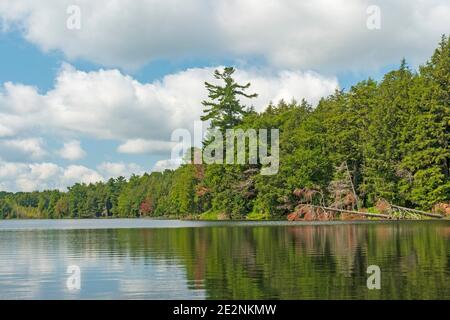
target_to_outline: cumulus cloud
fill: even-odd
[[[94,183],[102,181],[106,181],[110,178],[115,178],[121,176],[128,178],[134,174],[141,175],[146,172],[142,167],[135,163],[115,162],[103,162],[94,169],[89,168],[81,165],[70,165],[65,167],[52,163],[24,163],[0,161],[0,191],[6,190],[11,191],[22,191],[29,192],[38,190],[57,189],[65,191],[67,187],[77,183]],[[154,171],[160,171],[166,169],[174,169],[180,165],[182,160],[168,160],[158,162]]]
[[[9,128],[4,125],[0,124],[0,137],[4,137],[11,136],[13,135],[13,131]]]
[[[99,139],[115,139],[121,141],[118,151],[124,153],[159,152],[170,148],[169,140],[172,131],[177,128],[185,128],[191,130],[195,121],[199,119],[203,111],[200,102],[208,96],[203,84],[204,80],[213,81],[212,75],[215,68],[194,68],[168,75],[159,80],[149,83],[142,83],[116,70],[102,70],[87,72],[77,70],[66,63],[62,68],[56,79],[54,88],[43,94],[39,94],[35,88],[18,84],[6,83],[0,91],[0,127],[5,132],[11,131],[18,135],[32,132],[42,134],[51,134],[69,132]],[[313,72],[289,71],[274,72],[267,70],[250,69],[237,71],[236,79],[241,82],[252,82],[251,90],[261,94],[257,99],[250,101],[244,99],[243,103],[254,105],[258,111],[264,109],[271,100],[285,99],[289,100],[294,97],[298,99],[305,98],[314,103],[322,97],[331,93],[339,86],[336,77],[325,77]],[[73,150],[77,149],[76,143],[70,145]],[[76,155],[81,155],[78,149]],[[39,124],[45,123],[45,127]]]
[[[81,165],[69,165],[64,171],[62,177],[63,181],[71,183],[79,182],[88,184],[93,183],[104,180],[104,178],[96,171]]]
[[[252,69],[248,70],[239,70],[236,75],[236,80],[242,83],[251,82],[251,91],[258,93],[258,98],[255,100],[242,99],[248,105],[254,105],[258,111],[262,111],[270,101],[277,102],[282,99],[289,101],[293,99],[299,100],[303,98],[314,104],[322,97],[324,97],[334,92],[334,90],[339,88],[338,81],[335,77],[326,77],[311,71],[304,72],[300,71],[280,71],[274,74],[266,70]]]
[[[152,170],[152,171],[157,172],[162,172],[166,170],[174,170],[178,168],[183,162],[182,159],[163,159],[165,160],[160,160],[156,162]]]
[[[140,175],[144,173],[144,171],[142,167],[134,163],[114,162],[102,162],[97,168],[102,174],[106,178],[117,177],[122,176],[127,178],[134,174]]]
[[[16,163],[0,161],[0,176],[1,186],[3,190],[14,191],[22,191],[29,192],[38,190],[57,189],[64,191],[66,187],[78,182],[83,183],[94,183],[100,181],[104,181],[104,178],[96,171],[83,166],[73,165],[66,167],[62,167],[52,163]]]
[[[32,178],[33,177],[39,180],[47,180],[55,176],[60,173],[61,168],[56,165],[57,164],[49,163],[36,163],[34,164],[30,164],[29,167]]]
[[[140,139],[132,139],[125,142],[118,147],[117,151],[121,153],[134,154],[157,153],[164,151],[169,151],[173,147],[174,143],[169,141],[159,141]]]
[[[3,0],[0,4],[0,15],[7,30],[22,29],[24,37],[45,51],[60,50],[70,59],[81,58],[108,66],[136,68],[152,60],[163,58],[215,57],[224,56],[248,59],[261,56],[270,64],[282,68],[325,69],[344,70],[377,67],[396,62],[406,53],[410,54],[409,58],[414,61],[423,61],[435,46],[441,33],[449,33],[450,3],[446,0],[401,0],[397,1],[383,0],[375,1],[381,10],[381,30],[369,30],[366,26],[368,15],[365,9],[374,2],[367,0],[325,0],[309,1],[287,0],[271,1],[249,0],[187,0],[181,1],[138,0],[106,1],[76,0],[81,10],[81,30],[66,29],[67,7],[74,2],[70,0],[31,1],[23,0]]]
[[[61,158],[69,160],[78,160],[84,158],[86,154],[86,152],[82,149],[80,141],[74,140],[73,141],[65,142],[63,146],[58,152]]]
[[[44,142],[42,138],[27,138],[23,139],[8,139],[0,140],[0,158],[9,161],[14,161],[35,160],[43,158],[47,153],[44,148]]]
[[[70,165],[65,167],[49,162],[33,162],[29,163],[13,162],[9,162],[0,160],[0,191],[6,190],[9,191],[22,191],[29,192],[39,190],[58,189],[64,192],[67,187],[77,183],[95,183],[101,181],[105,181],[112,177],[124,176],[128,178],[133,174],[143,175],[144,171],[142,167],[134,163],[114,162],[103,162],[94,169],[79,165]]]
[[[60,174],[62,173],[62,169],[55,164],[51,163],[35,163],[27,165],[23,164],[18,164],[14,171],[19,171],[19,174],[14,177],[11,182],[15,182],[17,190],[24,191],[31,191],[50,188],[57,187],[52,180]]]
[[[83,166],[73,165],[66,167],[62,167],[52,163],[24,163],[0,161],[0,178],[2,189],[10,191],[30,191],[50,189],[56,189],[65,190],[66,187],[77,182],[86,183],[94,183],[105,179],[96,171]]]

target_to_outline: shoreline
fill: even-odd
[[[58,220],[52,219],[36,219],[6,220],[0,223],[0,232],[18,232],[41,231],[63,231],[86,230],[128,230],[139,229],[146,230],[204,228],[232,228],[289,227],[332,227],[364,225],[370,226],[375,225],[384,225],[388,226],[422,224],[426,225],[435,223],[447,225],[450,220],[439,221],[435,220],[369,220],[333,221],[289,221],[285,220],[271,221],[253,221],[245,220],[211,221],[197,220],[195,221],[179,220],[117,218],[119,219],[62,219]]]
[[[286,219],[244,219],[204,219],[188,218],[168,216],[164,216],[160,217],[93,217],[71,218],[66,217],[62,218],[34,218],[30,217],[24,218],[6,218],[0,219],[0,221],[45,221],[43,220],[52,221],[89,221],[87,220],[102,221],[127,220],[167,221],[178,221],[201,222],[290,222],[294,223],[299,222],[309,223],[326,222],[386,222],[409,221],[450,221],[449,217],[437,218],[411,219],[398,219],[394,218],[390,219],[373,218],[359,219],[343,219],[321,220],[293,220],[293,221]]]

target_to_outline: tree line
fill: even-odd
[[[370,78],[357,83],[348,90],[337,90],[331,95],[321,99],[314,108],[306,100],[272,103],[262,113],[241,105],[239,96],[251,98],[257,95],[244,93],[251,85],[238,85],[233,78],[233,68],[216,71],[215,76],[223,85],[206,84],[210,100],[202,102],[205,107],[203,120],[210,120],[213,127],[221,129],[234,128],[248,129],[252,128],[279,129],[279,173],[270,177],[259,174],[262,165],[195,164],[188,161],[175,170],[133,176],[127,180],[121,177],[93,184],[74,184],[65,192],[52,190],[40,192],[18,193],[0,192],[0,217],[67,218],[164,216],[216,218],[273,218],[289,214],[298,202],[295,191],[304,188],[320,191],[321,201],[334,202],[338,190],[351,188],[357,196],[357,206],[371,209],[380,198],[402,206],[430,210],[436,204],[450,201],[450,39],[444,35],[431,58],[416,71],[411,70],[403,59],[397,69],[389,72],[378,82]]]

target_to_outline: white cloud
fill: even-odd
[[[3,190],[14,191],[29,191],[49,189],[62,188],[58,178],[63,172],[64,169],[52,163],[31,163],[31,164],[12,162],[6,162],[0,161],[0,179]]]
[[[47,153],[44,148],[44,142],[42,138],[28,138],[24,139],[12,139],[0,140],[0,158],[5,160],[12,161],[35,160],[43,158]]]
[[[33,136],[38,128],[39,132],[46,127],[42,124],[48,124],[48,118],[47,109],[44,103],[43,96],[39,95],[37,88],[20,84],[14,84],[10,82],[6,82],[0,88],[0,136],[5,138],[17,136],[19,133],[23,136]]]
[[[243,101],[248,105],[255,104],[257,111],[262,111],[267,105],[269,101],[277,102],[282,99],[289,101],[293,98],[299,100],[303,98],[315,104],[322,98],[332,93],[339,87],[336,77],[325,77],[317,73],[309,71],[308,72],[296,71],[279,71],[274,75],[269,72],[256,69],[249,70],[240,70],[236,75],[236,80],[242,83],[251,82],[251,91],[258,93],[258,98],[255,100],[244,99]]]
[[[13,178],[19,175],[26,167],[26,165],[17,163],[5,162],[0,161],[0,179],[3,180],[8,180]]]
[[[178,168],[183,162],[182,159],[167,159],[163,160],[160,160],[156,162],[152,170],[152,171],[157,172],[162,172],[166,170],[166,169],[170,170],[174,170]]]
[[[9,128],[4,125],[0,124],[0,137],[6,137],[11,136],[13,135],[13,131]]]
[[[39,180],[47,180],[56,176],[60,173],[61,169],[60,167],[55,164],[51,163],[34,163],[36,164],[31,164],[29,165],[31,176]]]
[[[2,190],[13,191],[23,191],[28,192],[38,190],[54,189],[65,190],[66,187],[78,182],[83,183],[93,183],[105,180],[103,176],[96,171],[80,165],[72,165],[64,168],[53,163],[24,163],[0,161],[0,185]]]
[[[55,164],[51,163],[34,163],[25,166],[20,164],[19,163],[18,168],[22,173],[15,177],[15,183],[18,190],[23,191],[31,191],[47,189],[51,189],[57,186],[51,181],[59,176],[58,175],[62,173],[62,169]]]
[[[44,51],[61,50],[69,59],[82,58],[108,66],[135,68],[155,59],[189,58],[197,56],[208,57],[229,57],[249,59],[262,56],[271,65],[283,68],[295,68],[325,70],[346,70],[377,67],[397,62],[404,54],[413,61],[422,61],[428,57],[442,33],[449,33],[450,3],[446,0],[400,0],[396,1],[382,0],[374,2],[367,0],[323,0],[309,1],[287,0],[272,1],[250,0],[186,0],[182,1],[136,0],[109,1],[105,0],[76,0],[81,10],[81,30],[66,29],[67,7],[74,2],[69,0],[28,1],[24,0],[2,0],[0,4],[0,16],[6,26],[4,30],[14,30],[13,26],[18,26],[27,40],[37,45]],[[370,30],[366,29],[367,7],[374,4],[381,7],[381,30]]]
[[[105,181],[112,177],[124,176],[128,178],[133,174],[141,175],[145,172],[143,168],[137,164],[133,163],[115,162],[104,162],[97,166],[96,170],[80,165],[70,165],[66,167],[60,166],[54,163],[45,162],[37,163],[36,162],[30,163],[8,162],[0,160],[0,191],[24,191],[28,192],[38,190],[57,189],[65,191],[67,187],[77,183],[95,183],[101,181]]]
[[[84,166],[78,165],[70,165],[64,170],[62,178],[64,182],[68,185],[78,182],[89,184],[90,183],[94,183],[105,179],[97,172]]]
[[[158,152],[169,149],[171,145],[167,143],[173,130],[177,128],[192,129],[194,121],[199,119],[203,109],[200,102],[208,96],[203,81],[214,81],[212,75],[215,68],[195,68],[173,74],[166,75],[162,80],[149,83],[142,83],[116,70],[103,70],[88,72],[79,71],[68,65],[64,65],[57,77],[54,88],[43,94],[39,94],[35,88],[9,83],[4,84],[4,91],[0,90],[0,128],[19,134],[34,132],[35,135],[48,134],[54,135],[67,132],[99,139],[114,139],[122,142],[117,151],[127,153]],[[236,71],[237,80],[245,83],[249,81],[253,84],[251,90],[260,94],[256,100],[242,102],[256,106],[257,110],[263,110],[271,100],[285,99],[289,100],[293,97],[298,99],[305,98],[314,103],[322,97],[331,93],[339,86],[335,77],[325,77],[313,72],[287,71],[273,72],[267,70],[249,69]],[[23,101],[27,101],[25,107]],[[45,123],[45,127],[39,124]]]
[[[84,158],[86,154],[86,152],[82,149],[80,141],[74,140],[64,143],[63,148],[58,151],[58,155],[59,154],[61,158],[69,160],[78,160]]]
[[[132,139],[126,141],[118,147],[117,151],[121,153],[134,154],[158,153],[165,151],[169,151],[173,147],[174,143],[169,141],[160,141],[140,139]]]
[[[144,172],[143,168],[138,165],[134,163],[114,162],[103,162],[96,168],[101,172],[105,178],[117,177],[122,176],[128,178],[133,174],[142,175]]]

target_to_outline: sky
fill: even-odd
[[[214,81],[212,75],[215,69],[228,65],[236,68],[236,81],[243,83],[252,82],[251,91],[259,94],[257,99],[242,102],[262,112],[270,101],[307,99],[313,105],[337,89],[348,89],[354,84],[369,77],[380,80],[383,74],[397,67],[403,57],[414,70],[430,57],[443,34],[450,34],[450,2],[446,0],[310,0],[78,0],[0,0],[0,191],[29,191],[51,189],[63,189],[77,182],[91,183],[115,177],[174,168],[178,162],[170,160],[172,147],[171,136],[176,129],[191,130],[202,113],[201,101],[208,97],[203,81]]]

